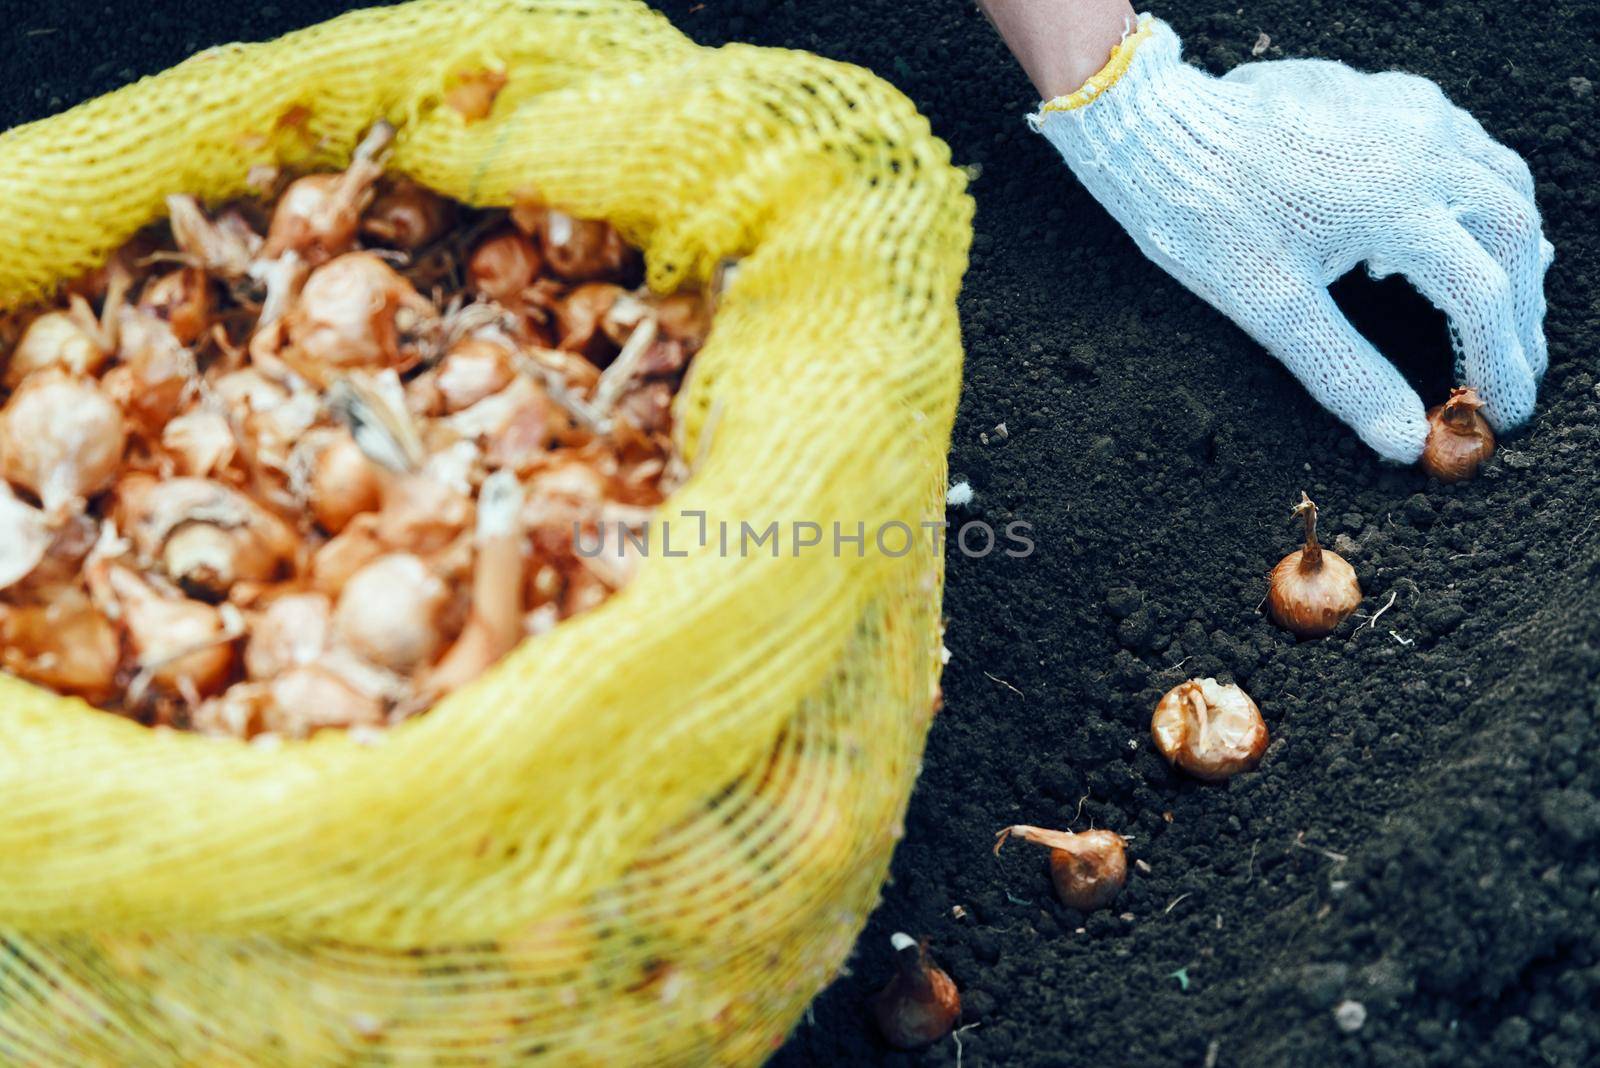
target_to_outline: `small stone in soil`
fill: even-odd
[[[1367,1017],[1367,1010],[1361,1002],[1352,1000],[1345,1000],[1335,1007],[1334,1016],[1337,1024],[1341,1030],[1347,1033],[1353,1033],[1362,1029]]]

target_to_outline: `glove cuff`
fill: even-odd
[[[1048,116],[1077,111],[1086,107],[1132,72],[1136,74],[1142,68],[1157,68],[1181,63],[1181,46],[1176,35],[1165,22],[1147,13],[1139,16],[1136,24],[1113,50],[1106,64],[1074,92],[1043,102],[1035,113],[1028,117],[1029,125],[1036,131],[1042,130]]]

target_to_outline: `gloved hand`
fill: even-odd
[[[1030,122],[1058,148],[1082,183],[1128,231],[1147,255],[1275,354],[1313,395],[1386,459],[1416,461],[1427,435],[1423,404],[1403,378],[1347,321],[1327,292],[1330,283],[1363,261],[1377,278],[1399,271],[1449,317],[1464,384],[1477,387],[1494,428],[1507,430],[1528,420],[1546,364],[1543,279],[1554,249],[1543,239],[1530,170],[1517,154],[1492,139],[1472,116],[1451,104],[1433,82],[1403,73],[1366,74],[1330,61],[1294,60],[1244,64],[1219,80],[1182,62],[1179,39],[1165,23],[1145,15],[1105,68],[1076,93],[1045,103]]]

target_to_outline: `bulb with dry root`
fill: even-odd
[[[1269,743],[1268,731],[1256,704],[1239,686],[1218,683],[1214,678],[1187,680],[1166,693],[1158,703],[1152,719],[1151,734],[1158,749],[1169,762],[1198,778],[1218,782],[1257,766]]]
[[[1475,474],[1480,466],[1492,456],[1496,446],[1494,434],[1479,410],[1485,405],[1473,388],[1456,388],[1445,403],[1428,411],[1429,432],[1421,458],[1421,465],[1427,473],[1443,482],[1449,483],[1467,480]]]
[[[1094,830],[1078,833],[1060,831],[1025,825],[1014,825],[999,831],[994,849],[996,854],[1011,835],[1048,848],[1052,881],[1059,900],[1068,907],[1086,912],[1108,906],[1124,886],[1127,873],[1126,846],[1123,837],[1111,831]]]
[[[889,1044],[899,1049],[915,1049],[929,1045],[948,1034],[960,1017],[961,1008],[959,992],[950,976],[935,965],[927,953],[926,945],[903,933],[896,933],[890,937],[896,956],[897,973],[875,997],[872,1008],[880,1032]]]
[[[1304,518],[1305,540],[1302,548],[1284,557],[1271,572],[1267,602],[1268,613],[1273,622],[1301,637],[1320,637],[1332,632],[1360,603],[1362,595],[1353,567],[1339,554],[1320,546],[1316,536],[1317,506],[1302,491],[1302,498],[1291,514]]]

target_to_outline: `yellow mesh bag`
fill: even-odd
[[[520,648],[484,678],[368,748],[333,733],[275,751],[144,728],[2,676],[0,686],[0,1058],[6,1065],[687,1064],[757,1062],[779,1043],[809,999],[839,968],[879,892],[937,694],[942,564],[924,536],[903,556],[893,522],[938,517],[961,364],[955,300],[970,235],[971,205],[946,150],[903,96],[864,71],[805,54],[740,46],[698,48],[648,9],[625,0],[423,0],[402,7],[361,11],[267,44],[215,48],[162,75],[0,137],[0,308],[18,306],[92,265],[162,212],[165,194],[242,195],[250,166],[341,167],[363,129],[380,117],[400,128],[392,166],[464,202],[500,206],[527,190],[576,215],[608,218],[646,252],[652,286],[706,279],[721,257],[743,257],[677,411],[695,476],[667,506],[673,559],[656,546],[634,583],[603,606]],[[489,67],[510,76],[489,118],[469,125],[440,101],[456,75]],[[782,553],[719,551],[716,524],[782,525]],[[791,534],[800,521],[821,524],[824,546],[793,554]],[[833,552],[831,523],[868,538]]]

